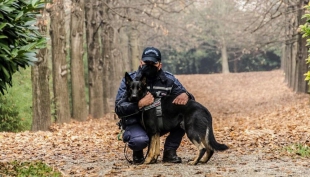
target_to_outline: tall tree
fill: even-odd
[[[85,91],[84,68],[83,62],[84,46],[83,47],[84,41],[84,25],[85,19],[84,0],[72,0],[71,20],[70,37],[70,42],[71,70],[71,78],[72,88],[71,86],[72,94],[72,117],[79,121],[86,121],[88,113],[86,99]]]
[[[32,80],[32,104],[32,108],[33,116],[31,130],[34,131],[42,130],[44,131],[48,130],[52,122],[51,119],[51,105],[49,85],[49,76],[50,76],[48,64],[48,48],[40,49],[37,55],[38,60],[32,68],[31,76]],[[47,36],[47,14],[45,8],[42,12],[42,16],[38,17],[38,26],[41,33]]]
[[[129,67],[124,64],[128,58],[122,58],[122,50],[126,51],[128,47],[127,45],[123,46],[121,44],[121,36],[120,32],[122,27],[124,26],[122,18],[111,8],[119,3],[116,1],[109,0],[102,4],[103,13],[101,14],[101,18],[104,22],[101,29],[102,43],[101,41],[102,47],[102,54],[104,61],[104,84],[103,89],[104,95],[103,93],[104,105],[104,114],[109,113],[114,111],[114,100],[119,86],[119,82],[123,76],[124,70],[125,67]]]
[[[94,0],[90,0],[85,3],[86,25],[86,41],[87,45],[88,63],[88,75],[89,97],[89,111],[90,115],[94,118],[101,118],[104,114],[103,110],[104,106],[103,97],[103,59],[101,54],[100,41],[100,29],[102,24],[104,23],[100,17],[100,11],[102,14],[102,1]],[[98,10],[101,9],[101,11]]]
[[[102,13],[100,13],[101,19],[103,19],[104,23],[101,27],[101,41],[102,47],[103,69],[103,114],[105,114],[111,111],[110,108],[109,104],[110,100],[109,99],[112,93],[111,92],[110,88],[113,88],[114,75],[114,71],[115,69],[113,65],[113,62],[114,58],[112,55],[113,46],[114,38],[114,29],[112,25],[111,21],[113,17],[113,14],[111,14],[110,7],[112,5],[112,1],[110,0],[106,0],[106,2],[102,4]]]
[[[68,89],[68,78],[67,80],[68,72],[68,65],[66,61],[66,40],[65,21],[64,0],[53,0],[50,10],[50,20],[51,18],[50,27],[50,32],[52,48],[52,52],[53,80],[53,87],[54,99],[56,115],[56,122],[59,123],[70,122],[70,111]]]

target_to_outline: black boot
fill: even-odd
[[[135,164],[139,164],[143,163],[144,159],[143,150],[139,150],[141,151],[133,151],[133,163]]]
[[[182,162],[181,158],[177,156],[176,151],[177,150],[165,150],[164,153],[163,158],[163,162],[177,163],[181,163]]]

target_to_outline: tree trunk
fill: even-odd
[[[229,68],[228,60],[227,51],[227,47],[224,39],[222,39],[221,53],[222,67],[222,73],[230,73]]]
[[[109,106],[110,102],[109,98],[110,98],[112,93],[111,92],[110,88],[112,88],[114,76],[113,67],[113,59],[114,59],[111,53],[113,40],[113,28],[108,25],[110,24],[105,24],[105,26],[103,29],[103,33],[104,35],[102,43],[103,45],[103,50],[104,66],[104,70],[103,89],[104,94],[103,98],[104,110],[104,114],[108,113],[111,110]]]
[[[292,87],[292,78],[295,62],[293,55],[294,57],[295,46],[294,48],[296,41],[295,33],[296,27],[295,29],[296,19],[296,14],[291,12],[294,12],[295,5],[291,2],[287,0],[284,2],[287,4],[288,4],[285,15],[285,21],[286,19],[285,28],[285,37],[286,35],[285,46],[286,44],[285,50],[284,63],[285,81],[288,85],[288,87]]]
[[[122,27],[119,31],[120,41],[120,45],[119,43],[122,52],[121,53],[121,63],[124,67],[124,70],[122,71],[120,76],[123,77],[125,72],[131,72],[132,70],[131,71],[132,66],[131,65],[131,61],[129,55],[129,39],[127,31],[128,28],[126,27]]]
[[[32,80],[32,106],[33,116],[31,130],[34,131],[42,130],[43,131],[47,131],[51,124],[51,111],[50,107],[51,103],[50,99],[49,80],[48,56],[48,49],[44,48],[39,51],[37,55],[38,60],[32,68],[31,76]],[[46,11],[44,10],[42,16],[38,20],[38,26],[42,34],[47,34]]]
[[[308,85],[306,81],[305,82],[305,77],[304,75],[307,71],[308,67],[305,60],[307,58],[308,54],[308,49],[306,45],[307,43],[306,38],[303,38],[301,33],[298,33],[297,38],[297,47],[296,64],[296,68],[295,77],[296,83],[294,89],[294,91],[298,92],[307,93],[308,89]],[[298,26],[306,23],[306,18],[302,19],[302,17],[305,13],[305,9],[303,7],[308,3],[303,0],[300,0],[299,3],[298,14],[297,16]]]
[[[50,14],[51,20],[51,25],[50,33],[52,45],[52,55],[53,77],[53,84],[54,98],[56,110],[56,122],[59,123],[70,122],[70,111],[68,91],[68,81],[67,83],[68,66],[66,60],[66,40],[65,23],[64,0],[54,0],[52,5]]]
[[[104,69],[104,86],[103,84],[104,90],[104,113],[110,113],[114,111],[115,104],[115,97],[122,77],[118,77],[124,73],[120,74],[123,69],[124,65],[122,62],[123,60],[121,59],[119,41],[117,29],[117,24],[112,21],[119,21],[118,16],[113,14],[109,14],[110,12],[108,7],[104,5],[103,10],[102,19],[104,19],[105,23],[103,26],[102,35],[103,36],[102,41],[103,47]],[[113,1],[105,1],[111,6]]]
[[[70,38],[71,48],[70,46],[71,52],[71,76],[72,88],[71,86],[72,92],[72,117],[79,121],[86,121],[88,113],[86,100],[85,89],[84,71],[83,56],[84,51],[83,48],[84,40],[83,42],[84,26],[85,17],[84,10],[84,0],[72,0],[71,23],[71,34]]]
[[[102,23],[100,17],[98,13],[98,7],[101,6],[97,0],[90,0],[85,4],[86,22],[86,35],[87,43],[88,65],[89,69],[88,70],[89,97],[89,111],[90,115],[94,118],[99,118],[103,117],[104,113],[103,111],[104,107],[103,102],[103,62],[102,55],[100,51],[100,27]]]
[[[130,57],[132,65],[131,71],[137,70],[138,66],[140,65],[140,61],[142,52],[140,52],[139,47],[138,31],[134,28],[131,28],[129,35],[129,39]]]

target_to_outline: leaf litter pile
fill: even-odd
[[[85,122],[79,122],[73,121],[67,124],[52,126],[50,131],[12,133],[0,132],[0,165],[16,160],[21,162],[42,161],[65,176],[194,176],[305,176],[310,173],[309,156],[304,156],[293,150],[297,145],[309,149],[310,123],[310,117],[309,94],[298,94],[291,91],[284,82],[282,71],[278,71],[223,74],[197,75],[178,75],[177,77],[190,93],[194,95],[196,100],[208,108],[213,117],[213,127],[215,136],[218,142],[228,145],[230,149],[224,152],[216,152],[208,163],[195,166],[188,165],[187,161],[195,157],[197,150],[188,140],[185,135],[180,147],[177,152],[184,162],[180,164],[163,163],[160,156],[156,164],[148,165],[132,165],[127,162],[124,155],[124,143],[116,139],[120,131],[116,125],[117,121],[111,113],[101,119],[89,119]],[[165,135],[161,139],[161,157]],[[127,153],[128,158],[132,159],[130,149]]]

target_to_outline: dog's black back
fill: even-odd
[[[222,151],[228,149],[226,145],[217,143],[214,136],[213,132],[212,123],[212,117],[209,111],[204,106],[197,102],[193,100],[189,100],[186,105],[177,105],[172,103],[176,96],[166,96],[161,98],[162,115],[163,127],[160,127],[157,121],[156,113],[156,109],[150,109],[143,112],[143,116],[144,124],[146,131],[150,137],[157,133],[161,132],[166,132],[180,125],[181,122],[184,121],[184,126],[187,136],[190,140],[199,150],[199,154],[192,164],[197,164],[204,154],[207,153],[206,157],[201,161],[206,162],[210,159],[213,154],[214,150]],[[133,81],[130,76],[126,72],[125,78],[127,89],[127,94],[129,101],[138,101],[146,95],[147,91],[146,78],[142,76],[139,81]]]

